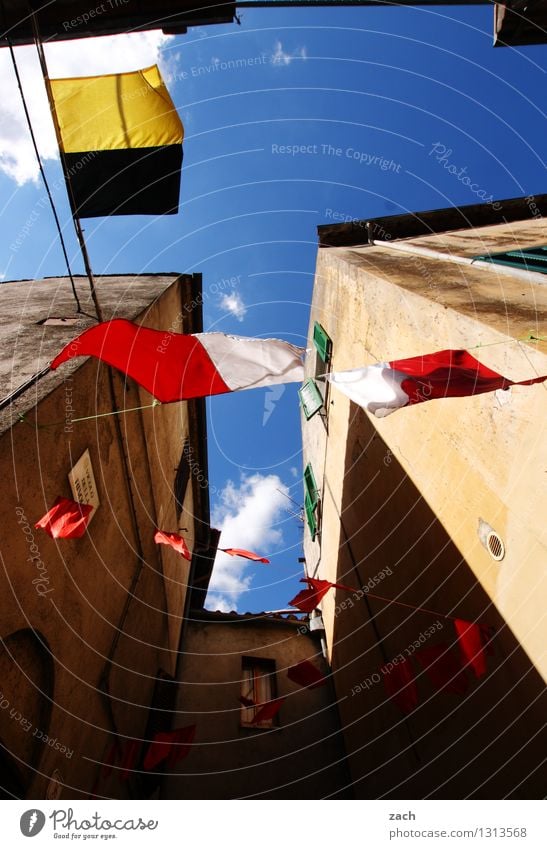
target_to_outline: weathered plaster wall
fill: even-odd
[[[197,614],[187,629],[178,671],[179,693],[175,726],[197,724],[196,748],[177,768],[178,775],[166,777],[163,794],[165,798],[208,799],[248,798],[318,799],[341,793],[348,781],[335,701],[330,685],[310,690],[299,687],[286,677],[286,668],[304,659],[310,659],[328,675],[318,640],[308,635],[300,622],[269,619],[263,616],[241,618],[204,613]],[[240,726],[241,704],[242,655],[274,660],[276,664],[277,696],[288,696],[279,713],[279,725],[270,730],[252,729]]]

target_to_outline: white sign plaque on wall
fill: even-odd
[[[94,516],[96,510],[100,503],[92,466],[89,450],[87,449],[69,473],[68,477],[74,500],[80,503],[89,504],[94,508],[90,516],[90,521]]]

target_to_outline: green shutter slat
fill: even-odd
[[[527,250],[525,251],[512,251],[508,252],[510,256],[514,256],[524,258],[522,259],[530,260],[534,262],[547,263],[547,254],[541,252],[541,248],[536,251]]]
[[[547,246],[538,246],[529,248],[512,250],[497,254],[483,255],[474,257],[473,259],[528,270],[543,273],[547,273]]]
[[[320,357],[326,363],[330,358],[332,350],[332,341],[322,326],[317,322],[314,323],[313,341]]]
[[[313,542],[317,534],[317,528],[318,530],[316,515],[316,505],[312,504],[309,496],[306,491],[305,498],[305,506],[306,520],[311,536]]]

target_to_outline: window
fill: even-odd
[[[187,487],[190,476],[190,457],[192,449],[187,439],[184,444],[180,461],[176,474],[174,485],[174,496],[178,514],[182,512]]]
[[[298,391],[300,401],[306,420],[310,419],[323,407],[323,397],[317,385],[314,380],[309,378]]]
[[[525,270],[539,272],[547,274],[547,246],[539,246],[528,248],[508,251],[501,253],[477,256],[472,259],[497,264],[506,265]]]
[[[306,521],[313,541],[317,536],[319,529],[319,492],[312,469],[311,463],[308,463],[304,472],[304,492],[305,496],[304,507],[306,517]]]
[[[252,657],[242,657],[242,673],[241,698],[254,703],[248,706],[242,705],[241,712],[241,726],[255,728],[272,728],[276,723],[277,717],[253,724],[253,720],[258,712],[260,706],[276,697],[275,661],[267,659]]]

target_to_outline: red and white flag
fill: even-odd
[[[470,396],[507,388],[514,385],[530,385],[547,380],[547,375],[519,382],[512,381],[483,365],[465,350],[444,350],[432,354],[385,362],[341,372],[333,372],[325,376],[329,381],[354,402],[379,418],[387,416],[398,409],[426,401],[441,398]]]
[[[241,549],[228,548],[226,549],[219,549],[219,551],[223,552],[231,556],[240,557],[253,561],[268,564],[270,563],[269,559],[268,559],[250,551]]]
[[[154,536],[154,541],[158,544],[163,544],[168,545],[171,547],[189,561],[191,561],[192,556],[183,537],[176,533],[157,530]]]
[[[306,351],[282,340],[234,336],[221,333],[179,334],[142,327],[124,319],[116,319],[92,327],[70,342],[51,363],[52,370],[77,356],[93,356],[118,369],[149,391],[155,398],[164,403],[266,386],[278,383],[303,382],[302,356]]]
[[[35,528],[45,530],[48,535],[53,538],[68,538],[72,539],[81,538],[85,532],[94,508],[90,505],[76,502],[65,497],[59,496],[54,503],[51,509],[35,524]]]

